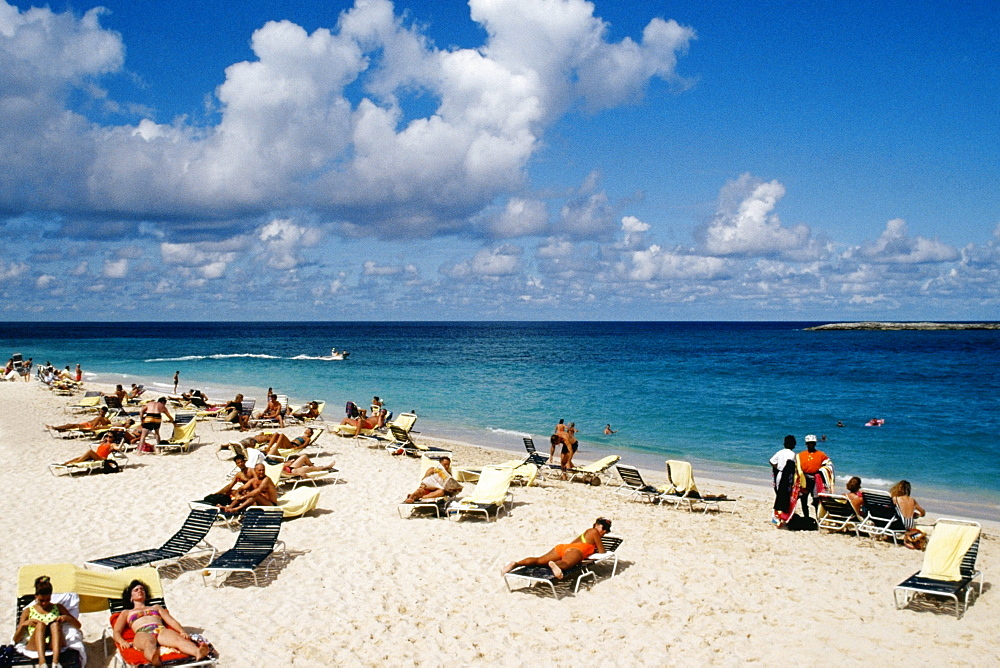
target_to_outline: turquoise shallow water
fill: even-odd
[[[110,381],[126,377],[166,387],[175,369],[180,371],[182,389],[200,387],[212,394],[243,387],[260,396],[267,385],[298,400],[317,398],[329,401],[328,414],[339,418],[346,399],[365,405],[377,393],[393,411],[417,410],[424,432],[520,449],[519,432],[546,438],[558,418],[577,422],[583,444],[582,459],[609,451],[661,469],[664,457],[689,457],[713,474],[759,481],[769,478],[766,462],[789,432],[801,441],[808,432],[828,436],[821,448],[833,458],[839,475],[861,475],[869,486],[884,486],[902,477],[939,498],[982,504],[987,513],[996,511],[1000,496],[992,480],[1000,462],[994,441],[1000,429],[1000,332],[803,332],[806,323],[104,323],[9,323],[0,325],[0,347],[62,366],[76,363]],[[324,359],[332,346],[352,351],[347,362]],[[872,416],[886,419],[883,428],[863,427]],[[620,433],[604,437],[601,429],[609,421]]]

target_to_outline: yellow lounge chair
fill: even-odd
[[[177,450],[185,453],[189,451],[191,443],[198,438],[196,434],[197,420],[195,414],[175,414],[173,428],[173,432],[169,440],[165,442],[154,444],[155,451],[159,454],[163,454],[169,450]]]
[[[667,460],[666,465],[668,484],[667,489],[659,496],[659,500],[664,503],[673,502],[677,507],[682,502],[686,502],[689,510],[693,512],[693,503],[703,503],[703,512],[707,513],[709,507],[720,511],[722,502],[731,504],[731,514],[735,513],[739,500],[730,498],[725,495],[708,495],[700,493],[694,479],[692,466],[689,462],[677,460]]]
[[[467,496],[452,502],[447,508],[447,512],[449,519],[459,520],[463,514],[484,514],[488,522],[492,511],[494,519],[498,519],[501,512],[505,512],[509,515],[513,502],[513,495],[509,490],[514,477],[513,469],[505,467],[487,466],[484,467],[474,490]]]
[[[570,474],[570,481],[579,480],[587,484],[591,484],[595,486],[599,486],[611,480],[611,476],[608,472],[609,469],[620,461],[621,457],[616,455],[612,455],[587,465],[575,468],[566,472]]]
[[[973,584],[978,580],[980,597],[983,589],[983,573],[976,568],[981,529],[979,523],[956,519],[940,518],[935,524],[924,554],[922,569],[894,588],[894,597],[897,610],[906,607],[918,597],[941,597],[954,601],[956,616],[960,618],[969,605]]]

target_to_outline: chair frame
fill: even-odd
[[[825,529],[832,532],[836,531],[853,530],[856,537],[860,537],[860,526],[864,523],[864,519],[859,516],[850,500],[847,496],[825,493],[817,495],[818,505],[823,511],[818,520],[818,529]]]
[[[278,539],[284,512],[278,507],[263,507],[255,506],[246,509],[242,516],[240,532],[234,545],[231,549],[216,556],[202,572],[203,582],[207,587],[208,574],[215,574],[216,578],[221,573],[246,572],[253,575],[255,586],[259,586],[257,570],[261,565],[265,565],[265,576],[269,574],[271,564],[277,560],[275,553],[280,546],[283,561],[287,559],[287,550],[284,542]],[[236,562],[232,565],[218,566],[217,563],[226,563],[227,561]]]
[[[208,506],[191,509],[181,528],[159,548],[132,552],[96,560],[85,562],[84,566],[93,569],[115,570],[150,564],[158,569],[163,566],[173,565],[185,558],[210,552],[210,561],[216,557],[217,549],[205,540],[218,515],[218,509]],[[171,543],[183,541],[183,550],[175,546],[171,547]],[[135,557],[155,557],[159,555],[166,555],[159,558],[136,560]]]
[[[969,600],[973,589],[973,585],[978,579],[979,587],[977,598],[982,595],[984,579],[983,571],[975,569],[981,537],[979,535],[964,556],[960,568],[962,579],[958,581],[938,580],[919,576],[919,571],[895,587],[893,593],[896,609],[902,609],[908,606],[910,602],[918,596],[932,596],[950,599],[954,602],[956,618],[960,619],[969,606]],[[980,527],[980,523],[965,520],[950,518],[941,518],[934,524],[949,523]],[[964,591],[964,596],[961,601],[959,597]]]
[[[657,502],[663,500],[663,492],[652,485],[645,483],[638,468],[618,463],[614,466],[623,484],[614,490],[614,494],[625,496],[631,500],[638,497],[644,501]]]

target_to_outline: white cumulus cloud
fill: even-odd
[[[863,261],[888,264],[919,264],[952,261],[960,257],[956,249],[940,241],[919,236],[913,237],[909,236],[905,220],[896,218],[888,221],[885,229],[878,239],[851,250],[850,254]]]
[[[776,180],[764,182],[745,173],[740,178],[730,182],[720,190],[717,214],[698,233],[705,251],[710,255],[768,256],[805,249],[810,241],[810,230],[805,224],[790,228],[783,225],[774,210],[777,204],[786,192],[784,186]]]

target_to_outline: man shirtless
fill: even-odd
[[[73,423],[55,426],[50,425],[46,425],[46,428],[59,432],[75,430],[88,431],[94,431],[109,426],[111,423],[107,416],[107,407],[100,407],[98,416],[88,422],[80,423]]]
[[[146,440],[148,433],[154,433],[156,439],[154,443],[158,444],[160,440],[160,427],[164,417],[169,421],[173,422],[174,420],[166,406],[166,397],[162,397],[148,402],[140,409],[139,420],[142,427],[138,449],[139,452],[145,452],[147,447]]]
[[[232,495],[232,502],[227,506],[221,507],[225,513],[238,513],[251,506],[274,506],[277,502],[277,490],[274,484],[266,474],[265,465],[260,463],[253,468],[253,478]]]

